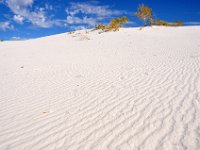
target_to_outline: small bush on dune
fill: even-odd
[[[95,28],[95,30],[103,30],[103,32],[106,28],[106,26],[102,24],[98,24]]]
[[[107,31],[118,31],[121,26],[122,28],[122,25],[126,23],[128,20],[128,18],[126,17],[121,17],[119,18],[113,18],[109,24],[107,26],[102,24],[98,24],[95,28],[94,30],[101,30],[106,32]]]
[[[137,12],[135,14],[136,18],[137,17],[144,22],[144,26],[154,25],[161,26],[182,26],[184,25],[183,22],[182,22],[178,20],[171,23],[160,19],[154,19],[153,17],[153,13],[152,8],[151,8],[146,5],[142,4],[143,5],[139,5],[138,9],[137,7]]]
[[[183,26],[183,23],[180,21],[175,21],[171,23],[169,22],[164,21],[164,20],[163,20],[158,19],[154,20],[154,25],[161,26]]]
[[[143,4],[141,5],[137,8],[137,13],[136,11],[135,16],[142,20],[143,21],[145,26],[150,25],[154,24],[153,23],[152,14],[152,9],[146,5]]]
[[[126,17],[122,17],[120,18],[116,18],[112,19],[112,20],[108,26],[108,28],[107,26],[108,31],[114,30],[112,31],[118,31],[121,26],[122,28],[122,25],[126,23],[128,20],[128,18]]]
[[[183,22],[178,20],[177,20],[173,22],[172,21],[173,26],[184,26]]]
[[[115,31],[119,30],[118,23],[118,19],[114,19],[116,18],[112,19],[112,20],[108,26],[107,29],[109,31],[114,30]]]
[[[161,26],[172,26],[172,24],[163,20],[157,19],[155,20],[154,21],[154,25]]]

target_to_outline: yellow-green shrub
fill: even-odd
[[[177,20],[173,22],[172,21],[173,26],[183,26],[184,25],[182,21]]]
[[[118,18],[113,18],[109,24],[107,26],[102,24],[98,24],[95,28],[94,30],[98,30],[109,31],[113,30],[114,31],[118,31],[121,26],[122,28],[122,25],[126,23],[128,20],[128,18],[126,17],[122,17]]]
[[[102,24],[98,24],[95,28],[95,30],[103,30],[103,32],[106,28],[106,26]]]
[[[122,25],[126,23],[128,20],[128,18],[126,17],[119,17],[121,18],[116,18],[112,19],[110,23],[107,27],[108,32],[109,31],[113,30],[114,31],[118,31],[121,26],[122,28]]]
[[[158,19],[154,20],[154,25],[161,26],[183,26],[183,23],[180,21],[175,21],[171,23],[169,22],[164,21],[164,20],[163,20]]]
[[[135,13],[135,17],[136,16],[143,21],[145,26],[148,25],[152,25],[153,21],[152,16],[152,9],[146,5],[143,4],[141,5],[137,8],[137,12]]]
[[[154,21],[154,25],[161,26],[172,26],[172,24],[163,20],[157,19],[155,20]]]

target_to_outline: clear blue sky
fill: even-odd
[[[93,28],[98,22],[108,23],[111,18],[116,17],[125,16],[129,17],[130,21],[126,26],[138,26],[142,25],[141,21],[136,18],[133,15],[137,8],[139,4],[146,4],[153,9],[154,14],[159,18],[168,21],[181,20],[187,25],[200,25],[200,0],[161,0],[157,1],[153,0],[128,0],[124,1],[120,0],[103,0],[99,1],[93,0],[94,1],[78,0],[67,1],[65,0],[0,0],[0,39],[8,40],[9,39],[26,39],[33,38],[55,34],[61,33],[73,30],[88,28]]]

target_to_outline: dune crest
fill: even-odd
[[[138,28],[132,28],[122,29],[118,32],[110,32],[99,34],[98,31],[92,32],[78,31],[70,34],[66,33],[27,41],[2,42],[0,44],[0,150],[14,149],[18,150],[25,149],[30,150],[43,149],[74,150],[83,149],[100,150],[113,149],[174,150],[187,149],[192,150],[196,150],[200,148],[200,27],[193,27],[158,27],[146,28],[142,30]]]

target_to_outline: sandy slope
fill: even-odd
[[[98,34],[98,32],[85,33],[85,31],[78,31],[72,34],[64,34],[33,40],[17,42],[0,42],[0,150],[14,149],[19,150],[25,149],[28,150],[51,150],[55,149],[62,150],[79,150],[86,149],[97,150],[116,149],[125,150],[131,149],[135,150],[139,149],[150,150],[195,150],[200,149],[200,27],[187,27],[173,28],[156,27],[152,28],[147,28],[141,31],[137,28],[133,29],[122,29],[118,32],[114,33],[110,33]]]

